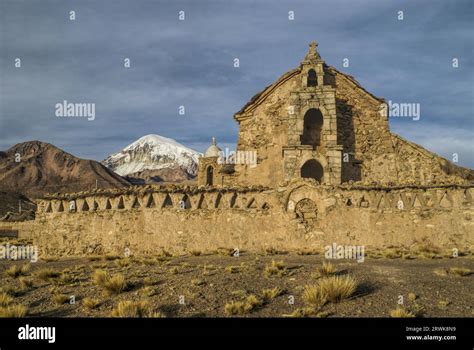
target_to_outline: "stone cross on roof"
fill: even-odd
[[[318,43],[316,41],[312,41],[309,45],[309,50],[305,58],[305,60],[310,60],[319,59],[321,58],[317,50]]]

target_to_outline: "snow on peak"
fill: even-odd
[[[150,134],[142,137],[129,145],[119,152],[111,155],[101,162],[109,168],[122,176],[146,170],[154,170],[166,168],[181,168],[194,177],[197,174],[198,160],[200,153],[189,148],[179,143],[173,139],[154,134]]]

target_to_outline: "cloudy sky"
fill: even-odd
[[[474,136],[474,2],[470,0],[439,1],[433,0],[329,0],[198,0],[177,1],[151,0],[0,0],[0,149],[4,150],[19,142],[37,140],[49,142],[80,157],[101,160],[144,135],[154,133],[169,137],[200,151],[204,151],[213,135],[222,147],[234,147],[237,137],[237,125],[232,116],[255,94],[287,71],[297,66],[307,51],[310,40],[319,41],[319,50],[326,63],[353,76],[369,91],[394,102],[420,104],[421,116],[416,122],[411,118],[394,118],[389,122],[393,131],[450,159],[453,153],[459,154],[459,164],[474,168],[473,140]],[[57,118],[54,105],[65,100],[71,102],[96,103],[96,118],[92,121],[82,118]],[[240,68],[233,68],[233,58],[240,58]],[[185,11],[185,21],[179,21],[178,11]],[[130,58],[131,68],[124,68],[124,58]],[[76,21],[70,21],[70,11],[76,11]],[[15,58],[21,58],[21,68],[15,68]],[[185,115],[178,114],[178,106],[185,106]],[[453,58],[458,58],[459,67],[453,68]],[[288,11],[294,11],[294,20],[289,20]],[[349,67],[343,67],[344,58],[349,58]],[[398,20],[399,11],[403,11],[404,20]]]

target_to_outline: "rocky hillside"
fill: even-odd
[[[14,191],[33,199],[46,193],[63,192],[73,192],[87,190],[95,187],[102,188],[116,188],[128,186],[129,182],[108,169],[98,162],[91,160],[80,159],[48,143],[37,141],[32,141],[17,144],[4,152],[0,152],[0,190],[9,192]]]

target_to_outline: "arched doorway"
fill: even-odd
[[[307,81],[307,85],[308,87],[312,87],[317,86],[317,77],[316,73],[314,69],[310,69],[308,72]]]
[[[317,160],[311,159],[304,163],[301,169],[301,177],[304,178],[312,178],[316,180],[321,183],[323,178],[324,171],[322,166]]]
[[[314,149],[320,144],[321,132],[323,124],[323,116],[321,112],[317,109],[312,108],[308,110],[305,114],[304,119],[303,133],[301,137],[301,145],[311,145]]]
[[[212,166],[209,166],[206,171],[206,185],[208,185],[212,186],[213,184],[213,174],[214,170]]]

